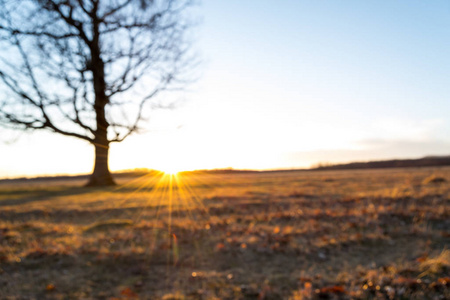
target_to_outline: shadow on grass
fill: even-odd
[[[73,186],[66,186],[46,187],[42,186],[34,188],[28,188],[0,189],[0,207],[5,206],[17,206],[25,204],[55,199],[61,197],[82,195],[87,194],[108,192],[116,194],[147,193],[152,191],[154,187],[145,187],[145,189],[139,189],[134,186],[118,185],[120,186],[108,187],[95,187]]]
[[[26,189],[0,190],[0,197],[8,199],[1,200],[0,201],[0,206],[15,206],[24,204],[37,202],[50,200],[59,197],[72,196],[85,194],[95,192],[111,191],[111,188],[96,188],[82,187],[70,186],[72,187],[43,188],[30,189]],[[11,200],[7,198],[11,196]]]

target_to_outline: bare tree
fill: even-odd
[[[0,124],[10,128],[24,130],[48,130],[87,141],[95,147],[95,164],[88,186],[114,185],[108,166],[109,143],[122,141],[131,134],[138,131],[151,101],[162,91],[177,87],[190,67],[188,34],[190,26],[187,15],[190,5],[189,0],[0,0]]]

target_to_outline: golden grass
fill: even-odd
[[[450,196],[450,168],[438,168],[304,172],[228,173],[182,173],[178,177],[159,174],[139,178],[121,177],[119,187],[96,189],[79,187],[83,183],[71,181],[14,182],[0,183],[0,299],[289,299],[436,299],[449,296]],[[433,183],[432,178],[442,178],[439,183]]]

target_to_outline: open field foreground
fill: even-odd
[[[439,168],[304,172],[228,173],[184,173],[174,176],[161,174],[119,179],[120,186],[105,189],[81,188],[82,181],[5,181],[0,184],[0,299],[300,299],[450,299],[450,167]]]

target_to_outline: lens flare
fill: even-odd
[[[167,166],[163,168],[160,168],[160,172],[161,170],[164,174],[171,175],[176,175],[180,172],[183,170],[181,170],[175,166]]]

